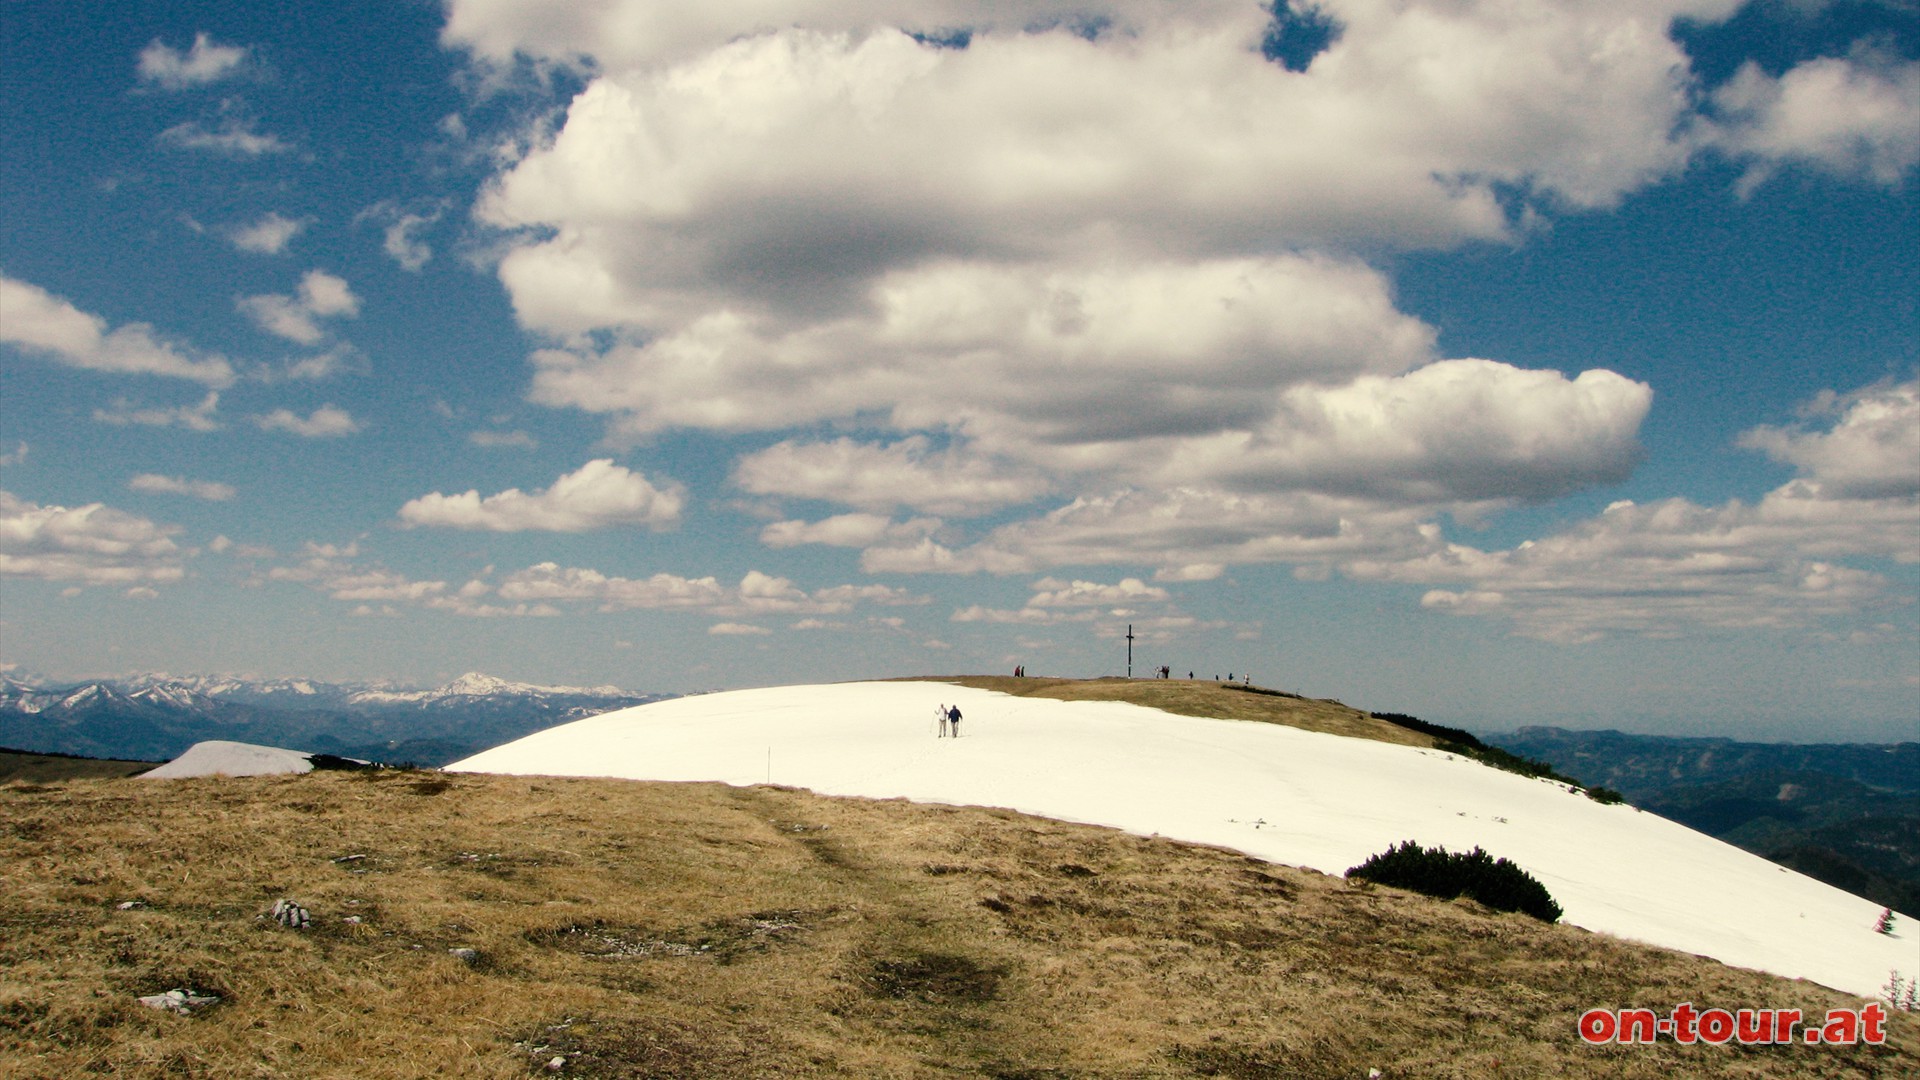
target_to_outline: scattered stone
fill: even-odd
[[[294,929],[305,929],[311,924],[311,916],[307,909],[292,900],[284,898],[275,902],[269,916],[281,925]]]
[[[470,966],[475,965],[480,961],[480,954],[476,949],[465,947],[455,947],[448,950],[451,955]]]
[[[119,903],[115,908],[122,911],[142,909],[147,906],[143,902],[136,900],[130,900]]]
[[[137,1002],[151,1008],[162,1009],[184,1016],[198,1009],[218,1003],[220,999],[217,995],[198,995],[187,989],[176,988],[160,994],[139,997]]]
[[[362,861],[368,857],[364,854],[349,854],[333,858],[331,861],[336,864],[348,864]]]
[[[547,1062],[545,1066],[547,1070],[557,1072],[563,1069],[566,1064],[566,1060],[564,1056],[556,1055]]]
[[[363,917],[356,915],[343,917],[343,922],[350,925],[359,925],[363,923]]]

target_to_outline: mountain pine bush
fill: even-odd
[[[1466,896],[1494,910],[1521,912],[1550,923],[1558,921],[1563,911],[1540,882],[1517,865],[1504,858],[1496,859],[1477,846],[1469,853],[1449,853],[1443,847],[1425,848],[1410,840],[1370,857],[1367,861],[1347,871],[1347,876],[1367,879],[1383,885],[1408,889],[1441,899]]]

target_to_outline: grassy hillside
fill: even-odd
[[[1896,1077],[1920,1073],[1920,1017],[1896,1014],[1887,1047],[1583,1046],[1574,1019],[1588,1006],[1786,1007],[1813,1014],[1858,1002],[1826,990],[1558,926],[1249,860],[1237,854],[989,810],[814,796],[782,788],[389,772],[176,781],[97,780],[0,785],[0,1074],[9,1077],[528,1077],[1363,1077],[1374,1067],[1389,1077]],[[221,1003],[187,1017],[141,1007],[134,998],[175,988],[219,995]],[[310,909],[312,927],[292,931],[261,917],[281,897]]]
[[[1436,745],[1432,737],[1401,727],[1336,701],[1306,698],[1267,689],[1208,680],[1103,678],[1090,680],[999,676],[956,676],[932,680],[1015,695],[1074,701],[1121,701],[1187,716],[1243,720],[1282,724],[1307,730],[1423,747]]]
[[[0,748],[0,782],[44,782],[74,779],[126,777],[152,770],[160,762],[101,759],[54,753],[44,753]]]

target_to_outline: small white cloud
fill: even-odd
[[[709,627],[708,634],[718,636],[762,636],[769,635],[773,632],[763,627],[745,624],[727,622],[713,625]]]
[[[1127,578],[1113,585],[1077,580],[1070,582],[1047,578],[1034,583],[1035,594],[1028,600],[1028,606],[1037,608],[1103,606],[1149,602],[1164,602],[1170,598],[1165,589],[1147,585],[1138,578]]]
[[[783,548],[812,544],[841,547],[862,548],[884,543],[891,545],[911,544],[940,529],[942,522],[934,518],[918,518],[899,523],[884,515],[865,513],[849,513],[813,522],[790,520],[771,523],[761,530],[760,541],[770,547]]]
[[[236,306],[262,329],[281,337],[306,345],[317,344],[326,334],[317,321],[322,318],[358,316],[360,302],[345,280],[316,268],[303,275],[296,296],[266,294],[243,297],[236,301]]]
[[[438,222],[450,207],[450,203],[443,201],[408,209],[391,199],[370,207],[356,215],[355,222],[374,221],[384,226],[383,250],[404,269],[411,272],[420,272],[433,256],[433,250],[420,236]]]
[[[1216,580],[1224,571],[1224,567],[1218,563],[1190,563],[1184,565],[1163,567],[1155,572],[1154,577],[1155,581],[1186,582],[1195,582]]]
[[[138,75],[141,81],[168,90],[182,90],[217,82],[236,74],[245,62],[248,51],[247,47],[216,44],[205,31],[196,34],[193,44],[183,52],[155,39],[138,56]]]
[[[171,408],[139,408],[123,399],[116,400],[111,409],[96,409],[93,414],[94,421],[120,426],[136,425],[158,427],[178,427],[202,433],[218,430],[223,426],[214,418],[219,398],[218,391],[211,391],[196,405]]]
[[[305,308],[316,315],[326,317],[336,316],[353,317],[359,314],[359,300],[352,292],[345,280],[321,270],[309,270],[303,277],[299,287],[300,301]]]
[[[294,148],[272,134],[255,131],[250,122],[230,116],[216,129],[211,129],[198,122],[185,122],[163,130],[157,138],[160,143],[182,149],[208,151],[234,157],[254,157],[289,152]]]
[[[21,464],[27,458],[29,449],[27,443],[20,441],[17,446],[16,450],[0,455],[0,467],[6,467]]]
[[[234,227],[226,232],[227,238],[240,250],[262,254],[275,255],[283,253],[292,239],[304,229],[306,222],[288,218],[276,212],[270,212],[251,225]]]
[[[191,480],[157,474],[140,474],[131,478],[127,485],[130,490],[147,493],[181,494],[208,501],[228,501],[237,493],[231,485],[218,482]]]
[[[291,380],[319,381],[346,373],[365,373],[371,368],[365,356],[348,344],[340,343],[324,352],[299,359],[287,365],[280,377]]]
[[[339,437],[356,433],[363,427],[345,411],[330,404],[321,406],[304,418],[284,407],[267,414],[253,417],[253,422],[263,430],[271,431],[278,430],[309,438]]]
[[[234,382],[234,373],[228,361],[216,355],[194,355],[192,350],[157,340],[151,325],[131,322],[109,332],[103,319],[80,310],[67,301],[29,283],[0,275],[0,341],[72,367],[117,373],[158,375],[186,379],[221,388]]]
[[[482,498],[477,489],[453,496],[435,492],[407,502],[398,513],[408,526],[446,527],[504,532],[531,531],[578,532],[634,523],[660,529],[678,522],[684,500],[683,491],[676,483],[658,488],[643,475],[613,463],[611,459],[597,459],[557,479],[550,488],[529,494],[515,488]]]
[[[277,294],[266,294],[238,298],[235,306],[261,329],[278,336],[305,345],[317,344],[325,335],[310,313],[291,297]]]

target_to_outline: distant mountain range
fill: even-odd
[[[532,686],[471,672],[441,687],[418,689],[382,684],[329,683],[304,679],[254,680],[222,676],[175,676],[156,673],[62,686],[40,686],[0,676],[0,747],[110,758],[165,760],[208,738],[255,743],[389,762],[436,766],[562,722],[673,696],[632,692],[615,687]]]
[[[1920,913],[1920,741],[1891,744],[1782,744],[1741,742],[1725,738],[1679,738],[1529,726],[1513,733],[1484,736],[1484,741],[1547,764],[1585,784],[1617,789],[1633,804],[1834,885],[1909,914]]]

